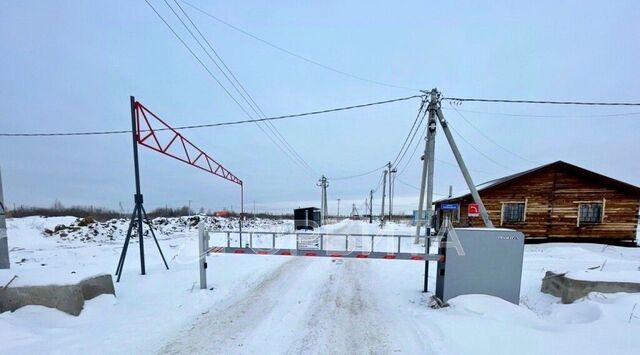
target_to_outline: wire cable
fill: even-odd
[[[402,161],[406,155],[417,134],[420,132],[420,128],[422,125],[427,114],[427,113],[426,109],[423,113],[421,118],[405,150],[394,165],[395,166],[399,165]],[[425,125],[423,135],[426,135],[426,131],[429,125]],[[415,147],[414,150],[411,155],[409,159],[410,160],[412,159],[416,149]],[[419,144],[420,140],[419,138],[416,143]]]
[[[526,162],[535,164],[539,165],[540,163],[531,160],[521,156],[518,154],[506,148],[492,139],[470,121],[460,112],[455,108],[452,109],[467,123],[481,135],[487,140],[504,151]]]
[[[414,91],[419,91],[419,89],[402,86],[383,82],[366,78],[349,73],[321,63],[298,54],[277,45],[250,33],[230,23],[225,21],[202,9],[184,0],[180,0],[181,2],[207,16],[224,25],[253,39],[263,43],[277,50],[301,60],[324,69],[355,79],[387,87],[390,87],[398,89]]]
[[[445,165],[454,167],[458,168],[458,165],[459,164],[440,159],[436,158],[435,157],[434,161]],[[489,172],[481,170],[471,168],[467,167],[468,170],[488,175],[494,175],[494,173]]]
[[[441,100],[447,100],[457,102],[478,102],[501,103],[531,104],[542,104],[565,105],[577,105],[600,106],[640,106],[640,103],[620,102],[596,102],[574,101],[554,101],[532,100],[521,100],[499,99],[468,98],[449,97],[445,97]]]
[[[453,127],[449,124],[449,128],[454,131],[457,135],[473,149],[488,160],[495,164],[496,165],[508,170],[515,171],[517,170],[513,168],[505,165],[497,161],[486,154],[479,149],[468,140],[460,133]]]
[[[164,18],[148,0],[144,0],[157,16],[188,51],[214,80],[245,114],[248,118],[253,118],[249,113],[212,72],[209,68],[195,53],[191,48]],[[260,126],[256,123],[259,129],[281,150],[290,158],[284,149]],[[186,27],[190,34],[195,37],[190,30],[169,4],[165,0],[165,3],[178,18],[182,24]],[[202,47],[201,43],[196,39],[197,43]],[[204,51],[209,55],[208,52]]]
[[[631,116],[635,116],[640,115],[640,112],[617,113],[609,114],[580,115],[550,115],[528,114],[523,114],[503,112],[495,112],[485,111],[469,110],[456,108],[458,111],[478,114],[491,115],[507,116],[516,117],[539,118],[577,118],[581,119],[586,118],[618,117]],[[450,108],[442,107],[443,110],[454,110],[454,108]]]
[[[415,186],[404,181],[396,177],[397,181],[404,185],[412,188],[419,191],[420,189],[419,187]],[[434,195],[443,196],[449,196],[444,194],[439,193],[433,192]]]
[[[422,97],[420,94],[411,96],[356,105],[301,113],[270,117],[255,119],[240,120],[223,122],[206,124],[180,126],[173,128],[176,130],[181,130],[205,128],[225,126],[237,125],[255,122],[269,121],[289,119],[331,113],[380,105],[409,100],[415,98]],[[131,130],[112,130],[110,131],[98,131],[76,132],[46,133],[0,133],[1,137],[37,137],[60,136],[73,136],[96,135],[124,134],[131,133]],[[169,130],[167,129],[157,129],[160,130]]]
[[[426,102],[427,97],[425,96],[422,100],[419,110],[409,131],[401,147],[399,152],[393,160],[392,166],[397,166],[405,155],[407,151],[411,145],[416,134],[419,130],[419,128],[423,121],[426,114],[426,109],[423,114]],[[409,138],[412,140],[409,143]],[[415,127],[415,132],[413,131]]]
[[[333,180],[346,180],[360,177],[372,174],[379,171],[383,169],[388,165],[386,164],[369,171],[359,174],[348,176],[333,178],[329,178],[328,176],[328,179]]]
[[[399,176],[403,174],[413,160],[413,158],[418,149],[422,140],[418,139],[410,156],[406,162],[404,166],[396,176]],[[423,133],[423,135],[426,135],[426,131],[428,128],[428,126],[425,126]]]
[[[198,39],[187,25],[168,2],[167,0],[164,0],[165,4],[170,8],[173,13],[187,30],[192,37],[224,76],[231,85],[258,117],[264,118],[266,116],[262,110],[252,97],[247,91],[208,40],[193,21],[188,14],[176,0],[174,0],[175,3],[189,22],[202,38],[209,48],[231,76],[235,80],[232,80],[211,55]],[[304,168],[308,169],[314,175],[319,175],[295,150],[281,133],[272,123],[267,121],[263,123],[271,132],[284,146],[289,153],[285,155],[291,154],[290,157]]]

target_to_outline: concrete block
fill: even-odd
[[[105,274],[83,280],[77,284],[73,285],[57,285],[35,286],[28,286],[0,288],[0,313],[7,311],[14,311],[22,307],[29,305],[39,305],[51,308],[55,308],[66,313],[77,316],[81,313],[84,305],[84,301],[94,298],[102,294],[111,294],[115,295],[115,291],[111,275]]]
[[[27,305],[39,305],[51,308],[55,308],[67,313],[75,316],[79,315],[84,305],[84,299],[81,287],[74,285],[66,285],[64,286],[52,285],[46,286],[34,286],[10,287],[0,291],[0,312],[13,311]]]
[[[561,302],[567,304],[572,303],[576,300],[586,296],[591,292],[610,293],[624,292],[629,293],[636,293],[640,292],[640,283],[624,282],[595,281],[577,280],[568,278],[563,274],[557,274],[550,271],[547,271],[542,281],[541,292],[549,294],[561,298]]]
[[[105,274],[81,280],[78,285],[81,287],[84,299],[85,300],[89,300],[103,294],[111,294],[115,295],[115,290],[111,274]]]

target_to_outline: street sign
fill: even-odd
[[[441,209],[446,210],[457,210],[458,208],[458,204],[442,204],[440,207]]]
[[[468,206],[468,217],[479,217],[480,215],[479,209],[479,205],[475,203],[470,203]]]

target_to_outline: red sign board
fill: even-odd
[[[479,205],[475,203],[472,203],[468,205],[468,217],[479,217],[480,215],[479,209]]]

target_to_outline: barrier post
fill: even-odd
[[[207,269],[206,257],[208,250],[208,243],[209,237],[204,222],[200,222],[198,225],[199,254],[199,261],[200,283],[200,289],[207,289],[206,269]]]

